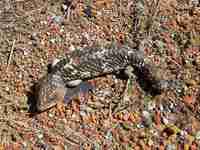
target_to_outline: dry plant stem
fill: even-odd
[[[15,46],[15,42],[16,40],[14,38],[12,46],[10,53],[8,62],[6,70],[6,73],[8,71],[10,63],[11,63],[11,60],[13,55],[13,51]]]
[[[129,93],[129,86],[130,82],[135,82],[136,81],[136,77],[133,73],[134,68],[130,66],[128,66],[125,71],[125,74],[129,75],[128,76],[128,78],[124,92],[123,98],[123,102],[125,102],[129,101],[130,96]]]

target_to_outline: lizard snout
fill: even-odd
[[[56,105],[58,102],[63,101],[66,92],[66,88],[64,82],[60,76],[58,75],[52,74],[48,74],[48,75],[40,79],[37,90],[37,101],[36,106],[38,111],[44,111]]]

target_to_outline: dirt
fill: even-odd
[[[1,0],[0,5],[0,108],[0,149],[88,149],[168,149],[189,149],[193,150],[200,149],[200,130],[199,126],[200,110],[200,42],[200,5],[198,1],[160,0],[157,5],[150,0],[140,1],[136,4],[139,13],[134,12],[135,1],[129,0],[104,0],[88,1],[76,0],[66,1],[62,0],[56,1],[23,0],[11,1]],[[29,103],[31,88],[41,77],[47,73],[47,66],[53,59],[62,57],[79,48],[97,45],[104,46],[111,44],[128,45],[135,48],[139,42],[139,50],[144,51],[147,58],[157,66],[162,68],[164,73],[169,72],[170,78],[182,80],[186,84],[184,93],[180,95],[170,91],[157,95],[151,95],[143,90],[138,82],[128,82],[111,75],[94,79],[90,81],[96,88],[95,92],[77,97],[68,105],[62,104],[45,112],[38,114],[30,114],[29,109]],[[134,16],[139,18],[139,25],[135,25]],[[129,91],[125,90],[128,85]]]

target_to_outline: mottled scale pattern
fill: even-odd
[[[38,98],[37,107],[39,111],[43,111],[48,108],[54,106],[57,102],[62,101],[67,97],[67,103],[72,96],[73,95],[77,95],[81,91],[81,87],[88,89],[92,88],[87,85],[89,84],[83,84],[75,85],[75,87],[69,87],[68,83],[75,80],[86,81],[102,75],[120,72],[124,70],[129,66],[132,66],[135,71],[136,69],[138,73],[137,75],[142,77],[145,83],[147,81],[151,86],[151,87],[160,92],[169,89],[175,90],[180,92],[182,87],[179,81],[173,80],[165,80],[158,77],[157,74],[158,69],[151,64],[145,61],[145,57],[142,52],[131,48],[127,46],[116,47],[115,46],[106,48],[98,47],[86,48],[75,51],[68,55],[62,59],[52,67],[50,72],[45,76],[39,84],[38,93]]]
[[[123,47],[119,48],[117,47],[113,47],[108,49],[104,48],[88,49],[91,51],[87,51],[82,55],[77,57],[78,61],[73,61],[77,59],[73,57],[73,59],[69,61],[61,60],[62,64],[57,64],[56,68],[60,68],[59,71],[62,75],[63,79],[65,82],[78,79],[88,79],[114,72],[125,69],[127,67],[126,66],[130,65],[134,66],[141,67],[144,65],[144,57],[142,53],[136,50],[134,50],[128,47]]]

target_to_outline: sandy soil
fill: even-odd
[[[193,150],[200,149],[200,81],[200,3],[196,0],[187,0],[181,1],[177,0],[161,0],[157,3],[150,0],[136,2],[131,0],[99,0],[91,1],[73,0],[69,1],[60,0],[56,1],[38,0],[20,0],[12,1],[0,0],[0,7],[0,128],[0,149],[53,149],[57,150],[68,149],[138,149],[150,149],[171,150],[178,149]],[[112,75],[90,80],[98,90],[95,94],[90,93],[86,96],[81,95],[73,100],[68,106],[62,104],[43,113],[35,115],[29,113],[28,96],[31,92],[31,88],[41,77],[47,73],[47,65],[55,58],[60,58],[81,47],[99,45],[104,46],[114,44],[126,44],[133,48],[139,45],[140,50],[144,51],[147,58],[157,66],[163,69],[163,73],[167,72],[172,79],[179,79],[186,83],[185,90],[182,95],[178,95],[172,91],[153,96],[142,90],[137,82],[130,85],[131,89],[126,96],[124,92],[127,82]],[[137,26],[135,20],[140,20]]]

